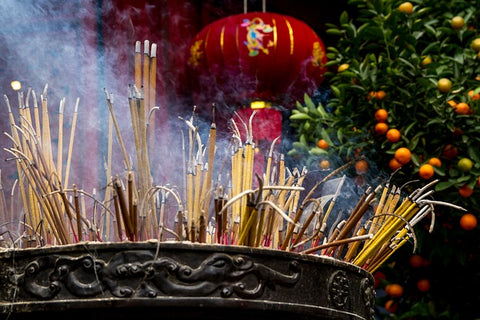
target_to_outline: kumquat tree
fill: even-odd
[[[340,15],[338,25],[328,24],[328,34],[339,37],[336,45],[328,48],[329,68],[325,88],[329,95],[327,99],[306,96],[291,113],[290,118],[296,138],[288,155],[311,166],[319,165],[324,169],[328,169],[325,161],[335,164],[357,159],[362,162],[351,168],[359,183],[366,183],[381,171],[396,180],[399,185],[417,181],[425,183],[437,180],[434,198],[461,206],[465,211],[445,206],[438,208],[435,215],[421,225],[416,226],[417,246],[405,246],[394,254],[375,273],[377,296],[377,312],[379,319],[476,319],[480,316],[479,305],[480,253],[479,246],[480,230],[476,222],[480,215],[480,7],[477,0],[458,1],[412,0],[405,2],[394,0],[354,0],[349,2],[349,9]]]

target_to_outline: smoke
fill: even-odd
[[[10,86],[10,81],[17,80],[22,83],[21,91],[26,92],[28,87],[34,90],[38,98],[48,84],[47,94],[53,134],[56,130],[57,110],[61,99],[65,97],[65,135],[69,132],[69,122],[72,118],[75,102],[79,98],[77,142],[74,153],[78,156],[91,155],[76,161],[76,170],[77,176],[86,178],[86,185],[90,187],[98,183],[99,170],[103,165],[103,153],[108,120],[108,109],[105,101],[104,88],[114,93],[119,115],[126,112],[120,106],[126,106],[127,86],[130,76],[125,50],[133,47],[127,34],[132,34],[133,26],[129,20],[128,11],[119,12],[111,1],[76,0],[72,1],[44,0],[18,1],[12,0],[2,0],[0,4],[0,43],[3,52],[0,58],[0,83],[1,93],[8,96],[16,114],[17,94]],[[2,131],[10,132],[8,121],[0,121]],[[7,119],[6,108],[2,106],[0,113],[2,119]],[[9,172],[3,176],[13,180],[16,173]],[[2,146],[8,145],[8,141],[2,136],[0,140]],[[114,21],[115,26],[109,25],[107,21]],[[111,30],[118,27],[116,33]],[[2,158],[8,157],[2,152]],[[100,150],[93,155],[93,150]]]
[[[6,50],[6,54],[2,55],[3,64],[8,66],[7,74],[3,76],[4,80],[18,80],[22,82],[23,87],[42,88],[47,82],[51,83],[51,93],[61,96],[79,95],[79,83],[83,79],[78,75],[86,75],[94,71],[96,59],[86,59],[86,57],[95,54],[94,48],[83,41],[86,36],[82,21],[90,14],[88,7],[82,5],[82,1],[72,1],[62,4],[58,1],[15,1],[8,0],[0,2],[0,18],[3,24],[0,30],[0,39],[2,46]],[[83,64],[89,60],[93,62],[89,64]],[[6,79],[6,75],[11,79]]]

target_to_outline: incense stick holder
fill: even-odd
[[[14,319],[37,319],[45,316],[49,319],[124,319],[157,317],[163,319],[267,319],[373,319],[375,296],[372,274],[351,264],[334,259],[312,255],[303,255],[284,251],[237,246],[208,245],[179,242],[152,242],[113,243],[86,243],[30,249],[7,250],[0,253],[0,317],[5,318],[9,315]]]

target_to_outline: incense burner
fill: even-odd
[[[237,246],[210,245],[179,242],[153,242],[109,243],[86,243],[30,249],[6,250],[0,253],[0,318],[23,319],[37,319],[44,316],[50,319],[128,319],[153,316],[166,319],[261,319],[274,317],[280,319],[373,319],[375,295],[373,287],[373,278],[370,273],[353,265],[332,258],[274,250]]]

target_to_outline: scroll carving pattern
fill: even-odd
[[[11,284],[22,290],[28,295],[38,300],[49,300],[60,296],[84,298],[101,296],[126,297],[154,297],[166,295],[171,296],[190,296],[194,297],[213,296],[229,297],[235,294],[239,298],[254,299],[262,297],[267,287],[274,290],[276,286],[293,287],[300,278],[301,272],[298,261],[290,260],[287,273],[283,273],[243,255],[231,255],[223,253],[214,253],[203,260],[197,267],[177,261],[170,257],[156,257],[150,250],[143,251],[126,251],[117,253],[108,261],[96,258],[90,254],[72,257],[67,255],[53,255],[36,258],[20,268],[9,267],[8,279]]]

